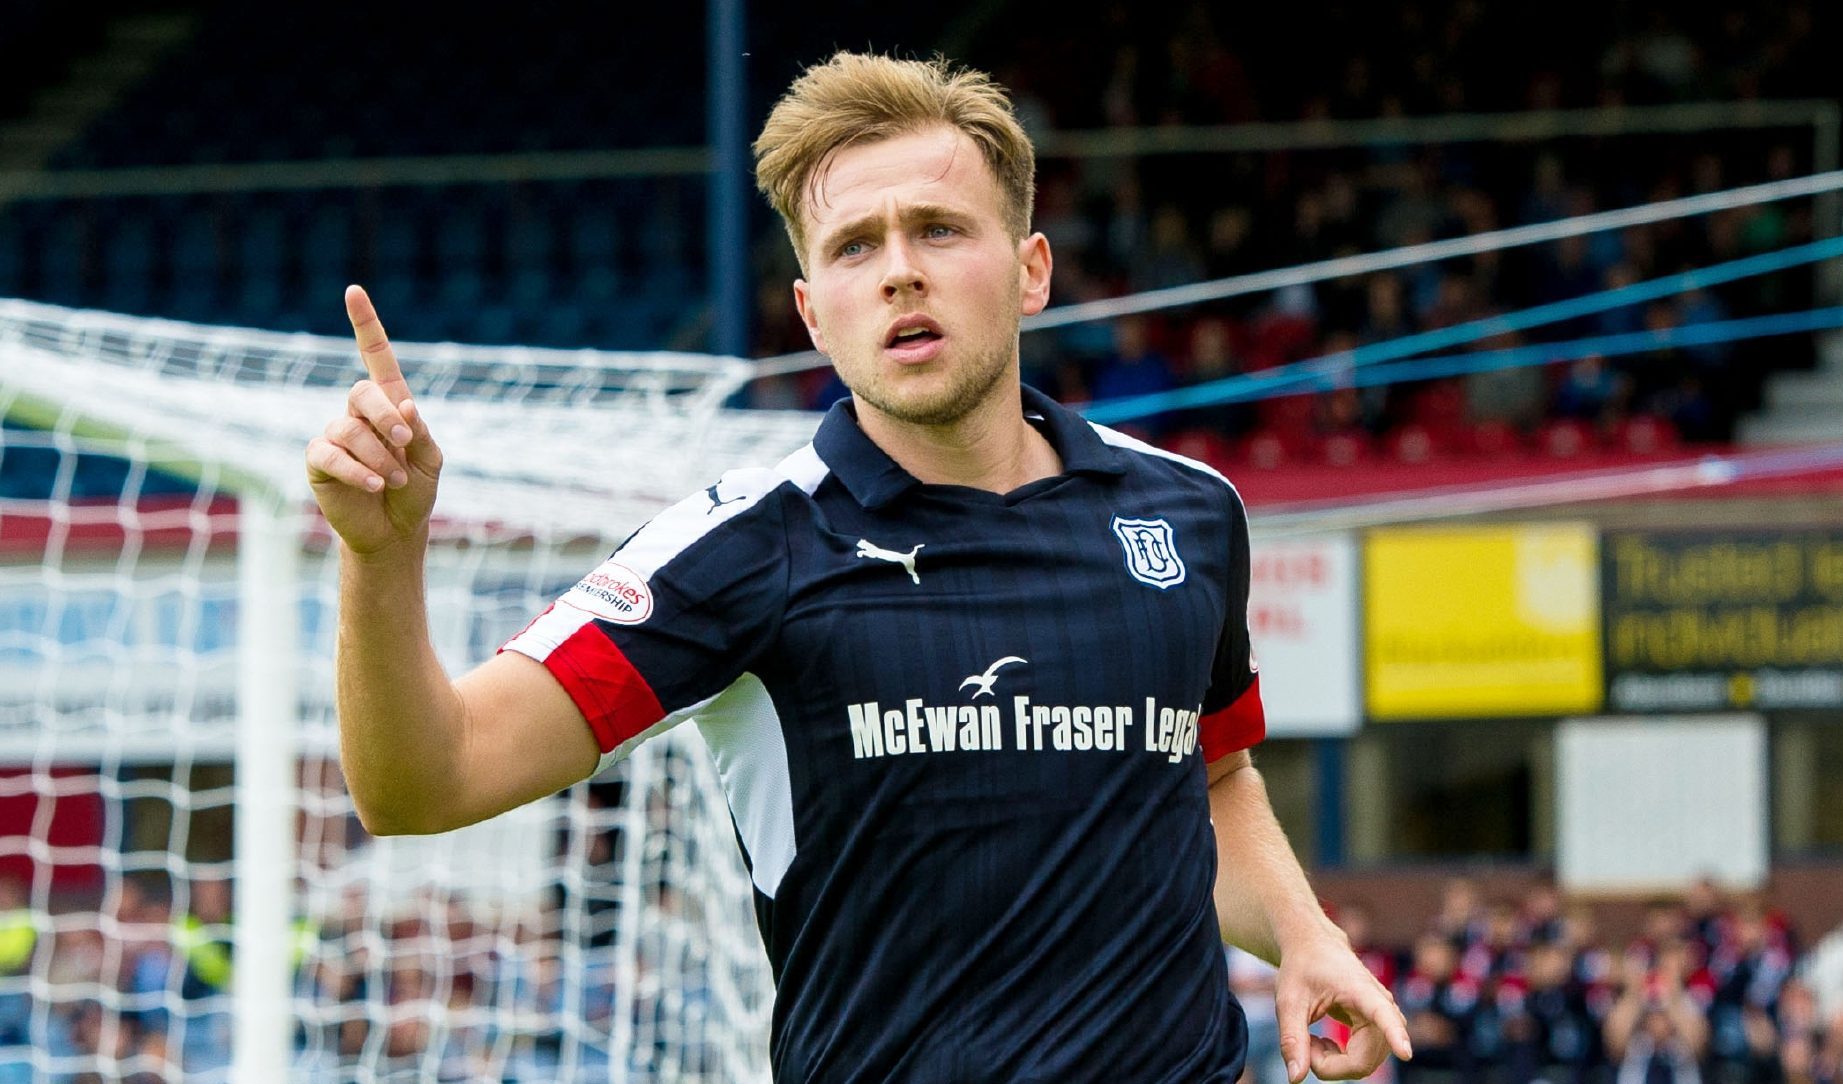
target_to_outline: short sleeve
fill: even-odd
[[[1265,737],[1266,724],[1259,686],[1258,665],[1252,653],[1247,618],[1251,565],[1249,535],[1246,514],[1238,495],[1231,495],[1230,515],[1233,521],[1229,533],[1231,549],[1224,621],[1218,642],[1200,724],[1201,744],[1206,764],[1259,743]]]
[[[499,650],[519,652],[543,664],[568,693],[591,727],[604,757],[597,771],[624,756],[642,741],[683,721],[723,692],[762,655],[778,629],[786,591],[786,544],[779,506],[772,494],[724,493],[720,501],[709,496],[721,483],[659,514]]]

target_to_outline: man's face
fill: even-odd
[[[1047,301],[1051,262],[1047,241],[1038,233],[1018,242],[1009,236],[1003,222],[1001,188],[972,139],[955,129],[940,125],[881,141],[846,147],[822,163],[805,210],[807,278],[794,283],[796,305],[816,348],[830,356],[841,378],[860,403],[896,420],[917,425],[945,425],[959,420],[1016,374],[1019,319],[1042,310]]]

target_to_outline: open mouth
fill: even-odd
[[[942,337],[939,332],[925,325],[902,328],[893,333],[886,342],[886,346],[891,347],[915,346],[938,340]]]

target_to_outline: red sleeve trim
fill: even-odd
[[[542,660],[586,718],[604,755],[658,722],[666,714],[652,688],[613,641],[591,621],[576,630]]]
[[[1263,740],[1266,734],[1264,709],[1259,692],[1259,676],[1257,673],[1247,689],[1232,703],[1203,717],[1200,723],[1202,748],[1205,762],[1212,763],[1226,755],[1249,748]]]

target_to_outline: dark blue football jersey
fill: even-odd
[[[917,482],[861,432],[849,401],[833,407],[810,444],[773,468],[737,471],[654,518],[506,646],[542,662],[576,701],[610,763],[652,734],[694,718],[712,750],[755,887],[758,922],[777,981],[770,1054],[781,1082],[1230,1082],[1240,1074],[1246,1026],[1229,990],[1213,900],[1215,857],[1204,764],[1262,739],[1264,722],[1246,628],[1249,557],[1245,513],[1233,486],[1211,469],[1090,423],[1027,387],[1025,414],[1057,448],[1064,471],[1005,494]]]

